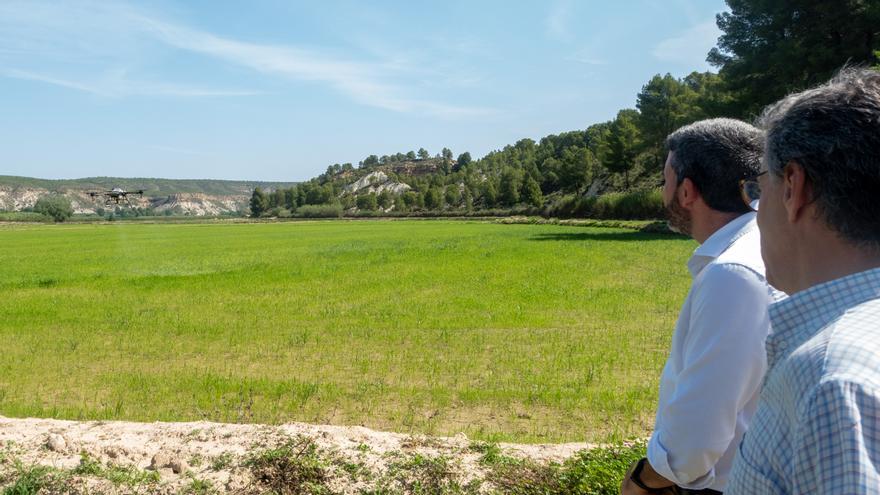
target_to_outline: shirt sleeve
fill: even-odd
[[[657,424],[648,446],[648,460],[657,472],[678,485],[694,489],[706,488],[715,481],[714,467],[728,449],[736,434],[738,415],[758,391],[766,368],[765,342],[769,326],[767,307],[770,300],[769,290],[763,278],[750,269],[736,264],[709,265],[693,294],[689,327],[683,345],[682,364],[675,388],[669,400],[659,405],[661,422]]]
[[[831,379],[820,383],[800,418],[795,442],[791,481],[793,493],[818,493],[875,494],[880,492],[880,477],[877,472],[880,467],[880,402],[877,390],[852,381]]]

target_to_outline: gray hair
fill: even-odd
[[[690,178],[709,207],[720,212],[741,213],[751,211],[742,199],[739,187],[739,180],[759,172],[764,142],[762,133],[758,128],[741,121],[724,118],[717,118],[700,121],[683,127],[668,136],[666,143],[667,149],[673,153],[670,165],[675,172],[679,183],[686,178]]]
[[[792,160],[802,166],[811,185],[821,219],[844,238],[857,245],[880,250],[880,72],[868,68],[843,68],[829,83],[787,97],[767,108],[758,122],[767,131],[766,158],[767,167],[775,176],[781,176],[785,166]]]

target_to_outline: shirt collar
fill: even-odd
[[[732,220],[716,231],[697,248],[688,262],[688,268],[693,278],[699,274],[706,265],[719,256],[732,245],[735,241],[755,228],[756,224],[755,220],[756,216],[756,212],[749,212],[739,216]]]
[[[798,346],[851,308],[869,300],[880,298],[880,268],[875,268],[816,285],[787,297],[783,296],[769,306],[768,310],[772,329],[766,341],[768,360],[770,366],[789,349]]]

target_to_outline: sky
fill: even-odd
[[[720,34],[713,20],[726,6],[722,0],[662,0],[424,1],[292,0],[82,1],[0,0],[0,174],[56,179],[102,176],[283,181],[308,180],[335,163],[356,163],[367,156],[426,149],[433,155],[448,146],[456,156],[467,150],[475,159],[522,139],[569,131],[612,119],[621,108],[634,108],[638,91],[654,74],[684,75],[713,69],[704,60]]]

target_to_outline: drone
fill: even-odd
[[[103,197],[105,200],[105,205],[109,206],[113,200],[118,206],[122,200],[130,206],[132,206],[128,198],[129,195],[135,194],[142,197],[145,190],[128,191],[117,187],[110,190],[100,191],[92,191],[88,192],[89,196],[93,199],[99,196]]]

